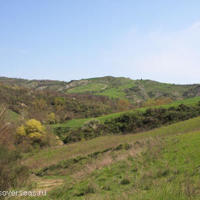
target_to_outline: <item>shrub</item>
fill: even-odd
[[[130,184],[130,183],[129,179],[125,178],[121,180],[120,184],[125,185]]]
[[[41,122],[38,121],[34,119],[30,119],[32,120],[28,120],[25,124],[26,125],[21,125],[17,130],[17,135],[21,137],[22,138],[30,139],[32,142],[33,143],[41,143],[46,133],[45,134],[45,130],[44,126],[42,126]]]
[[[89,130],[87,129],[92,130],[97,130],[100,124],[100,121],[96,119],[91,119],[93,120],[86,121],[83,126],[82,129],[85,130]]]
[[[21,186],[25,184],[28,176],[29,175],[27,167],[21,165],[20,162],[20,153],[15,151],[12,151],[3,146],[0,146],[0,191],[4,191],[12,187],[16,187]]]
[[[55,124],[56,122],[56,118],[55,113],[51,112],[53,113],[48,114],[47,119],[48,117],[48,123],[51,124]]]
[[[16,151],[15,144],[14,136],[11,127],[10,123],[6,123],[5,118],[6,109],[5,108],[1,110],[0,115],[0,191],[5,191],[11,188],[23,186],[26,182],[29,175],[28,168],[22,165],[20,161],[21,156],[19,151]],[[0,199],[5,199],[1,195]]]
[[[93,183],[89,183],[87,184],[81,185],[79,189],[78,187],[78,190],[75,194],[75,196],[83,196],[89,194],[95,193],[96,191],[96,185],[93,184]]]
[[[132,132],[133,133],[150,130],[161,126],[166,125],[180,121],[186,120],[200,115],[200,108],[199,104],[195,105],[190,105],[190,106],[182,104],[178,106],[174,107],[164,108],[151,108],[144,111],[138,111],[130,113],[125,113],[118,117],[105,120],[103,124],[99,120],[93,119],[86,122],[85,123],[82,128],[65,132],[66,137],[63,139],[64,143],[74,142],[79,141],[85,139],[90,139],[101,135],[112,134],[124,134]]]
[[[175,122],[186,120],[190,118],[195,117],[200,115],[200,109],[198,105],[194,106],[189,106],[182,104],[176,107],[147,109],[145,112],[141,112],[127,113],[120,116],[119,117],[107,120],[104,123],[106,127],[107,131],[107,132],[118,133],[136,132],[145,130],[149,130],[154,128],[159,127],[162,125],[169,124]]]

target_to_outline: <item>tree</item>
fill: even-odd
[[[143,106],[145,107],[156,106],[166,104],[168,104],[172,102],[172,99],[168,97],[160,97],[158,98],[154,99],[156,98],[151,98],[149,99],[145,102],[144,102]]]
[[[45,129],[43,125],[42,126],[41,122],[34,119],[30,119],[32,120],[28,120],[25,124],[26,125],[21,125],[17,130],[17,135],[19,135],[19,136],[31,139],[34,142],[41,142],[42,138],[45,134]]]
[[[118,106],[120,110],[126,110],[131,106],[128,100],[122,99],[121,98],[118,102]]]
[[[35,108],[36,109],[41,110],[45,110],[47,107],[47,103],[45,99],[36,99],[33,103],[33,104]]]
[[[53,113],[48,114],[48,122],[51,124],[55,124],[56,122],[56,118],[55,113],[51,112]]]

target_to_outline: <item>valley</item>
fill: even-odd
[[[13,185],[13,177],[2,177],[2,183],[7,188],[35,191],[46,190],[48,196],[32,197],[23,199],[39,199],[43,200],[54,199],[64,200],[69,199],[102,199],[124,200],[133,199],[152,199],[159,200],[165,198],[167,193],[170,200],[177,199],[183,200],[200,198],[199,178],[200,154],[199,148],[200,134],[200,101],[198,85],[181,85],[167,84],[146,80],[133,80],[125,78],[104,77],[85,80],[73,81],[68,83],[56,81],[43,81],[0,78],[1,122],[0,126],[1,136],[1,143],[0,147],[10,154],[1,154],[1,166],[5,173],[4,165],[9,166],[7,169],[13,173],[16,181]],[[16,173],[20,168],[21,174]],[[19,199],[13,197],[7,199]]]

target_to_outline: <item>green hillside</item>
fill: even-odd
[[[1,178],[3,190],[37,191],[46,190],[48,196],[26,197],[19,199],[63,200],[82,200],[86,199],[91,200],[126,200],[130,199],[143,200],[185,200],[189,199],[196,200],[200,198],[199,178],[200,154],[200,116],[200,106],[199,85],[179,85],[160,83],[148,80],[133,80],[126,78],[103,77],[69,82],[28,80],[0,78],[0,104],[4,109],[0,114],[1,152],[0,167],[3,171]],[[8,199],[18,199],[13,197]]]
[[[119,77],[106,76],[104,77],[94,78],[77,80],[73,80],[69,82],[48,80],[31,80],[8,78],[4,77],[0,77],[0,83],[2,83],[11,86],[18,86],[36,90],[40,91],[44,90],[48,90],[70,94],[85,94],[106,96],[112,98],[125,99],[134,104],[141,103],[149,99],[164,98],[169,98],[173,100],[183,99],[198,96],[200,95],[200,84],[188,85],[179,85],[164,83],[148,80],[133,80],[129,78]]]
[[[68,93],[83,93],[88,92],[93,94],[107,96],[113,98],[126,98],[126,94],[125,89],[127,89],[133,87],[135,81],[127,78],[120,78],[106,77],[102,77],[104,78],[100,78],[86,79],[84,85],[73,87],[67,90]]]
[[[196,200],[200,198],[199,188],[200,142],[200,117],[139,134],[120,136],[107,136],[98,138],[85,142],[76,143],[58,148],[50,148],[39,152],[30,157],[28,155],[24,157],[26,165],[31,167],[33,172],[40,176],[32,179],[37,181],[36,188],[38,189],[50,187],[47,197],[30,198],[43,200],[50,199],[58,199],[62,200],[67,199],[89,199],[87,200],[99,199],[103,200],[110,199],[116,200],[121,199],[134,199],[138,200],[151,199],[158,200],[162,199],[167,200],[185,200],[192,199]]]
[[[118,117],[121,115],[138,111],[142,111],[142,112],[149,108],[159,108],[159,107],[163,108],[176,107],[181,104],[189,105],[193,105],[197,104],[200,100],[200,97],[196,97],[194,98],[190,98],[188,99],[175,101],[169,104],[158,106],[156,106],[140,108],[128,111],[115,113],[110,114],[94,118],[75,119],[70,120],[65,123],[52,125],[53,128],[61,127],[78,128],[82,126],[87,121],[89,121],[93,119],[101,120],[99,121],[104,122],[106,120]]]
[[[111,98],[115,98],[126,99],[133,103],[142,102],[150,98],[154,98],[165,97],[171,98],[175,100],[191,97],[198,96],[200,91],[199,85],[177,85],[173,84],[161,83],[155,81],[147,80],[133,80],[128,78],[118,77],[120,78],[110,77],[103,77],[101,78],[85,79],[81,81],[73,81],[73,83],[69,89],[67,89],[67,93],[91,93],[91,94],[107,96]]]

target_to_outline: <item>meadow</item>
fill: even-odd
[[[135,134],[106,136],[100,137],[84,142],[79,142],[54,148],[45,149],[34,153],[30,156],[28,153],[24,155],[24,163],[31,168],[32,172],[36,174],[40,177],[35,185],[36,189],[49,188],[47,197],[41,197],[37,199],[106,199],[134,199],[138,200],[149,199],[153,199],[157,200],[164,199],[178,199],[182,200],[191,199],[199,199],[199,180],[200,152],[199,148],[200,140],[200,117],[166,126],[146,132]],[[48,187],[43,184],[46,183]]]

